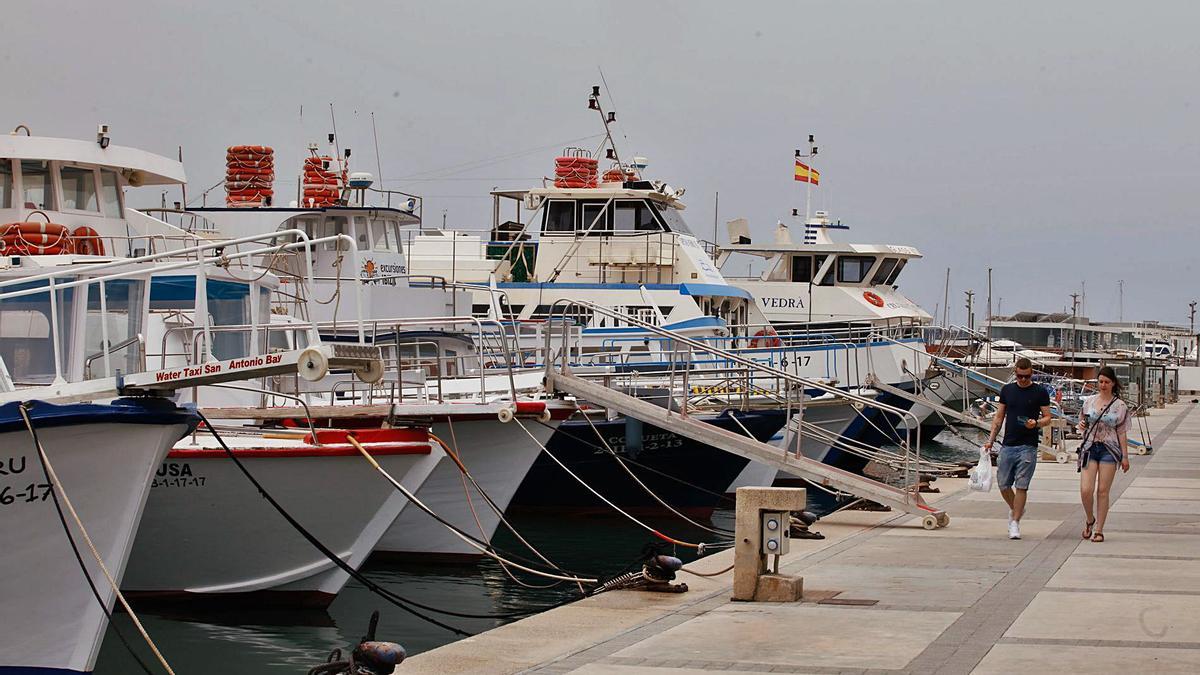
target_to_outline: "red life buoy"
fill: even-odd
[[[863,294],[864,299],[871,304],[877,307],[883,307],[885,303],[883,299],[878,295],[870,291],[864,291]]]
[[[74,229],[71,235],[75,253],[83,255],[90,255],[101,256],[105,255],[105,248],[103,242],[98,233],[95,229],[88,226],[81,226]]]
[[[757,331],[754,336],[750,341],[750,348],[757,348],[761,346],[768,347],[779,347],[783,344],[777,333],[773,328],[767,327]]]
[[[258,155],[273,155],[273,148],[268,146],[252,145],[235,145],[227,148],[227,155],[255,154]]]

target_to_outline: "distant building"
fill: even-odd
[[[1171,354],[1181,359],[1191,360],[1195,357],[1196,340],[1187,327],[1170,326],[1156,321],[1134,322],[1094,322],[1084,316],[1075,316],[1065,312],[1045,313],[1024,311],[1007,316],[994,316],[986,325],[990,338],[1013,340],[1029,348],[1082,358],[1099,357],[1106,353],[1137,353],[1145,344],[1166,342],[1170,346]]]

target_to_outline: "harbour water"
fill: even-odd
[[[323,661],[334,648],[347,649],[363,635],[372,610],[381,611],[379,638],[399,642],[413,655],[456,640],[462,637],[389,604],[352,580],[326,611],[268,611],[243,608],[199,611],[176,607],[152,607],[139,611],[140,619],[178,673],[220,672],[232,675],[294,675]],[[489,619],[456,617],[421,611],[452,627],[474,634],[579,596],[578,590],[566,583],[550,586],[521,576],[521,583],[511,579],[497,563],[487,560],[472,565],[450,564],[371,562],[363,570],[368,579],[411,601],[460,613],[503,617]],[[565,569],[607,577],[623,572],[641,559],[646,546],[662,543],[630,521],[610,513],[571,514],[521,512],[510,514],[513,525],[540,551]],[[117,628],[144,662],[152,659],[127,616],[120,613],[106,634],[95,675],[122,675],[140,670],[115,632]],[[972,431],[946,430],[935,440],[922,442],[922,456],[935,460],[970,461],[976,456],[978,436]],[[648,524],[683,540],[711,541],[714,536],[667,514],[643,517]],[[810,508],[820,514],[837,508],[837,503],[817,495],[810,496]],[[504,550],[520,552],[520,543],[502,530],[494,543]],[[715,511],[711,523],[718,528],[732,529],[732,510]],[[690,561],[695,556],[689,549],[665,546],[663,550]]]

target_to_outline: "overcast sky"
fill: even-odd
[[[688,221],[701,236],[712,237],[715,192],[720,191],[719,221],[745,216],[756,236],[768,238],[777,220],[804,206],[803,190],[791,179],[793,151],[816,134],[822,183],[813,200],[854,228],[838,236],[858,242],[912,244],[926,255],[900,278],[901,289],[931,311],[941,304],[946,267],[951,267],[951,320],[964,321],[964,289],[975,289],[981,321],[990,265],[998,310],[1061,311],[1085,282],[1088,314],[1097,320],[1118,318],[1118,279],[1124,279],[1124,318],[1187,323],[1189,301],[1200,298],[1195,279],[1200,220],[1199,5],[1194,2],[661,2],[246,2],[140,3],[7,0],[0,28],[0,68],[8,85],[0,110],[0,125],[28,124],[38,134],[90,138],[98,121],[111,124],[113,142],[171,155],[183,146],[191,198],[221,179],[225,146],[244,143],[273,145],[279,167],[298,166],[307,143],[324,139],[333,102],[341,145],[353,147],[356,168],[377,173],[370,115],[374,111],[386,186],[425,195],[425,219],[475,229],[490,224],[490,188],[527,186],[550,172],[558,148],[600,131],[585,98],[604,70],[624,152],[649,157],[650,175],[687,188]],[[159,195],[142,190],[135,201],[156,203]]]

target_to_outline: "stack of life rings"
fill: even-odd
[[[596,188],[598,183],[598,161],[590,157],[579,155],[568,155],[555,158],[555,175],[554,186],[560,188]]]
[[[344,177],[329,168],[333,160],[330,156],[312,156],[305,159],[303,175],[303,206],[311,208],[335,205],[339,202],[341,194],[340,186]]]
[[[633,170],[623,170],[618,167],[607,170],[602,176],[601,182],[606,183],[623,183],[629,181],[635,181],[639,180],[639,175]]]
[[[16,222],[0,225],[0,255],[9,256],[54,255],[78,254],[85,255],[105,255],[104,244],[96,230],[87,226],[81,226],[72,231],[63,225],[55,223]]]
[[[246,145],[228,146],[226,156],[227,164],[225,188],[227,195],[226,205],[232,207],[249,207],[269,205],[273,198],[274,166],[274,149],[268,146]]]

